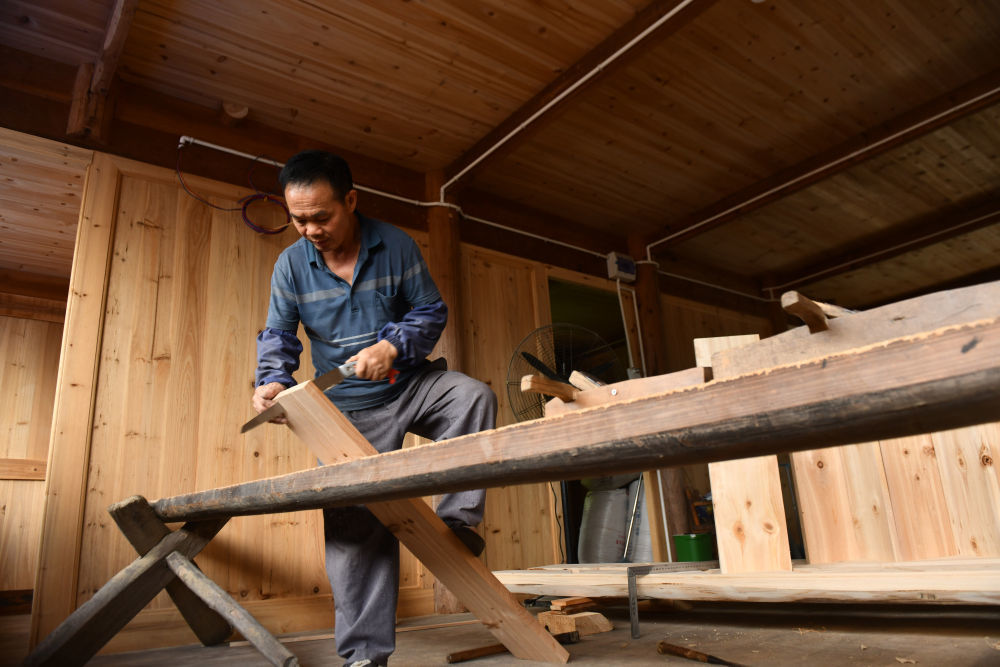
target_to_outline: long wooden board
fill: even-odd
[[[636,578],[638,596],[644,598],[714,601],[783,602],[918,603],[992,605],[1000,604],[1000,559],[977,559],[974,563],[941,561],[936,562],[855,564],[851,567],[827,566],[795,566],[792,572],[724,574],[717,570],[653,573]],[[624,597],[628,595],[625,568],[589,568],[580,565],[571,570],[542,568],[494,573],[513,593],[560,596],[583,595],[591,597]]]
[[[426,503],[416,497],[388,502],[369,503],[367,507],[486,627],[516,656],[524,659],[563,663],[568,661],[570,655],[518,602],[471,553]],[[291,430],[323,461],[329,462],[371,457],[379,453],[311,381],[286,390],[276,400],[285,410]]]
[[[431,493],[565,477],[568,469],[581,476],[625,472],[692,462],[722,460],[857,442],[872,438],[911,435],[992,420],[1000,397],[1000,318],[996,319],[945,329],[764,372],[660,394],[609,407],[597,407],[547,419],[536,420],[437,443],[219,489],[159,500],[152,505],[162,520],[263,513],[402,498]]]

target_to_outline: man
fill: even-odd
[[[291,220],[302,238],[284,250],[274,265],[266,327],[257,338],[258,360],[253,406],[259,412],[268,408],[279,392],[295,383],[290,374],[297,369],[302,346],[295,334],[301,321],[311,342],[313,363],[318,375],[354,359],[357,374],[327,391],[328,397],[380,453],[400,448],[406,431],[438,441],[495,426],[496,398],[485,384],[426,360],[446,324],[447,310],[414,241],[398,228],[360,214],[349,167],[342,158],[323,151],[304,151],[292,157],[279,174]],[[364,506],[324,509],[325,558],[336,609],[335,632],[338,652],[349,665],[385,665],[395,646],[395,616],[398,591],[399,552],[397,540]],[[482,520],[485,490],[444,495],[436,511],[476,556],[483,550],[483,539],[470,528]],[[394,383],[386,379],[391,368],[399,372]]]

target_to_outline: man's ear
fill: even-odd
[[[357,206],[358,191],[355,189],[350,189],[344,198],[344,204],[350,213],[354,212]]]

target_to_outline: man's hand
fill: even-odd
[[[254,392],[252,402],[254,408],[258,414],[270,407],[274,404],[274,397],[286,388],[283,384],[276,382],[271,382],[257,387]],[[272,423],[287,424],[287,419],[283,416],[270,420]]]
[[[370,380],[381,380],[387,377],[394,361],[398,354],[397,348],[386,340],[382,340],[373,345],[363,349],[347,361],[357,361],[355,372],[357,377]]]

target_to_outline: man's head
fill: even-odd
[[[350,167],[344,159],[330,152],[318,150],[306,150],[296,154],[288,160],[279,175],[279,181],[284,191],[291,185],[308,185],[321,181],[327,182],[332,188],[337,199],[343,201],[345,196],[353,189],[353,181]]]
[[[350,169],[342,158],[324,151],[303,151],[292,157],[282,170],[279,177],[292,221],[297,231],[310,242],[322,253],[352,253],[356,248],[359,237],[358,222],[355,213],[357,202],[357,192],[353,187]]]

